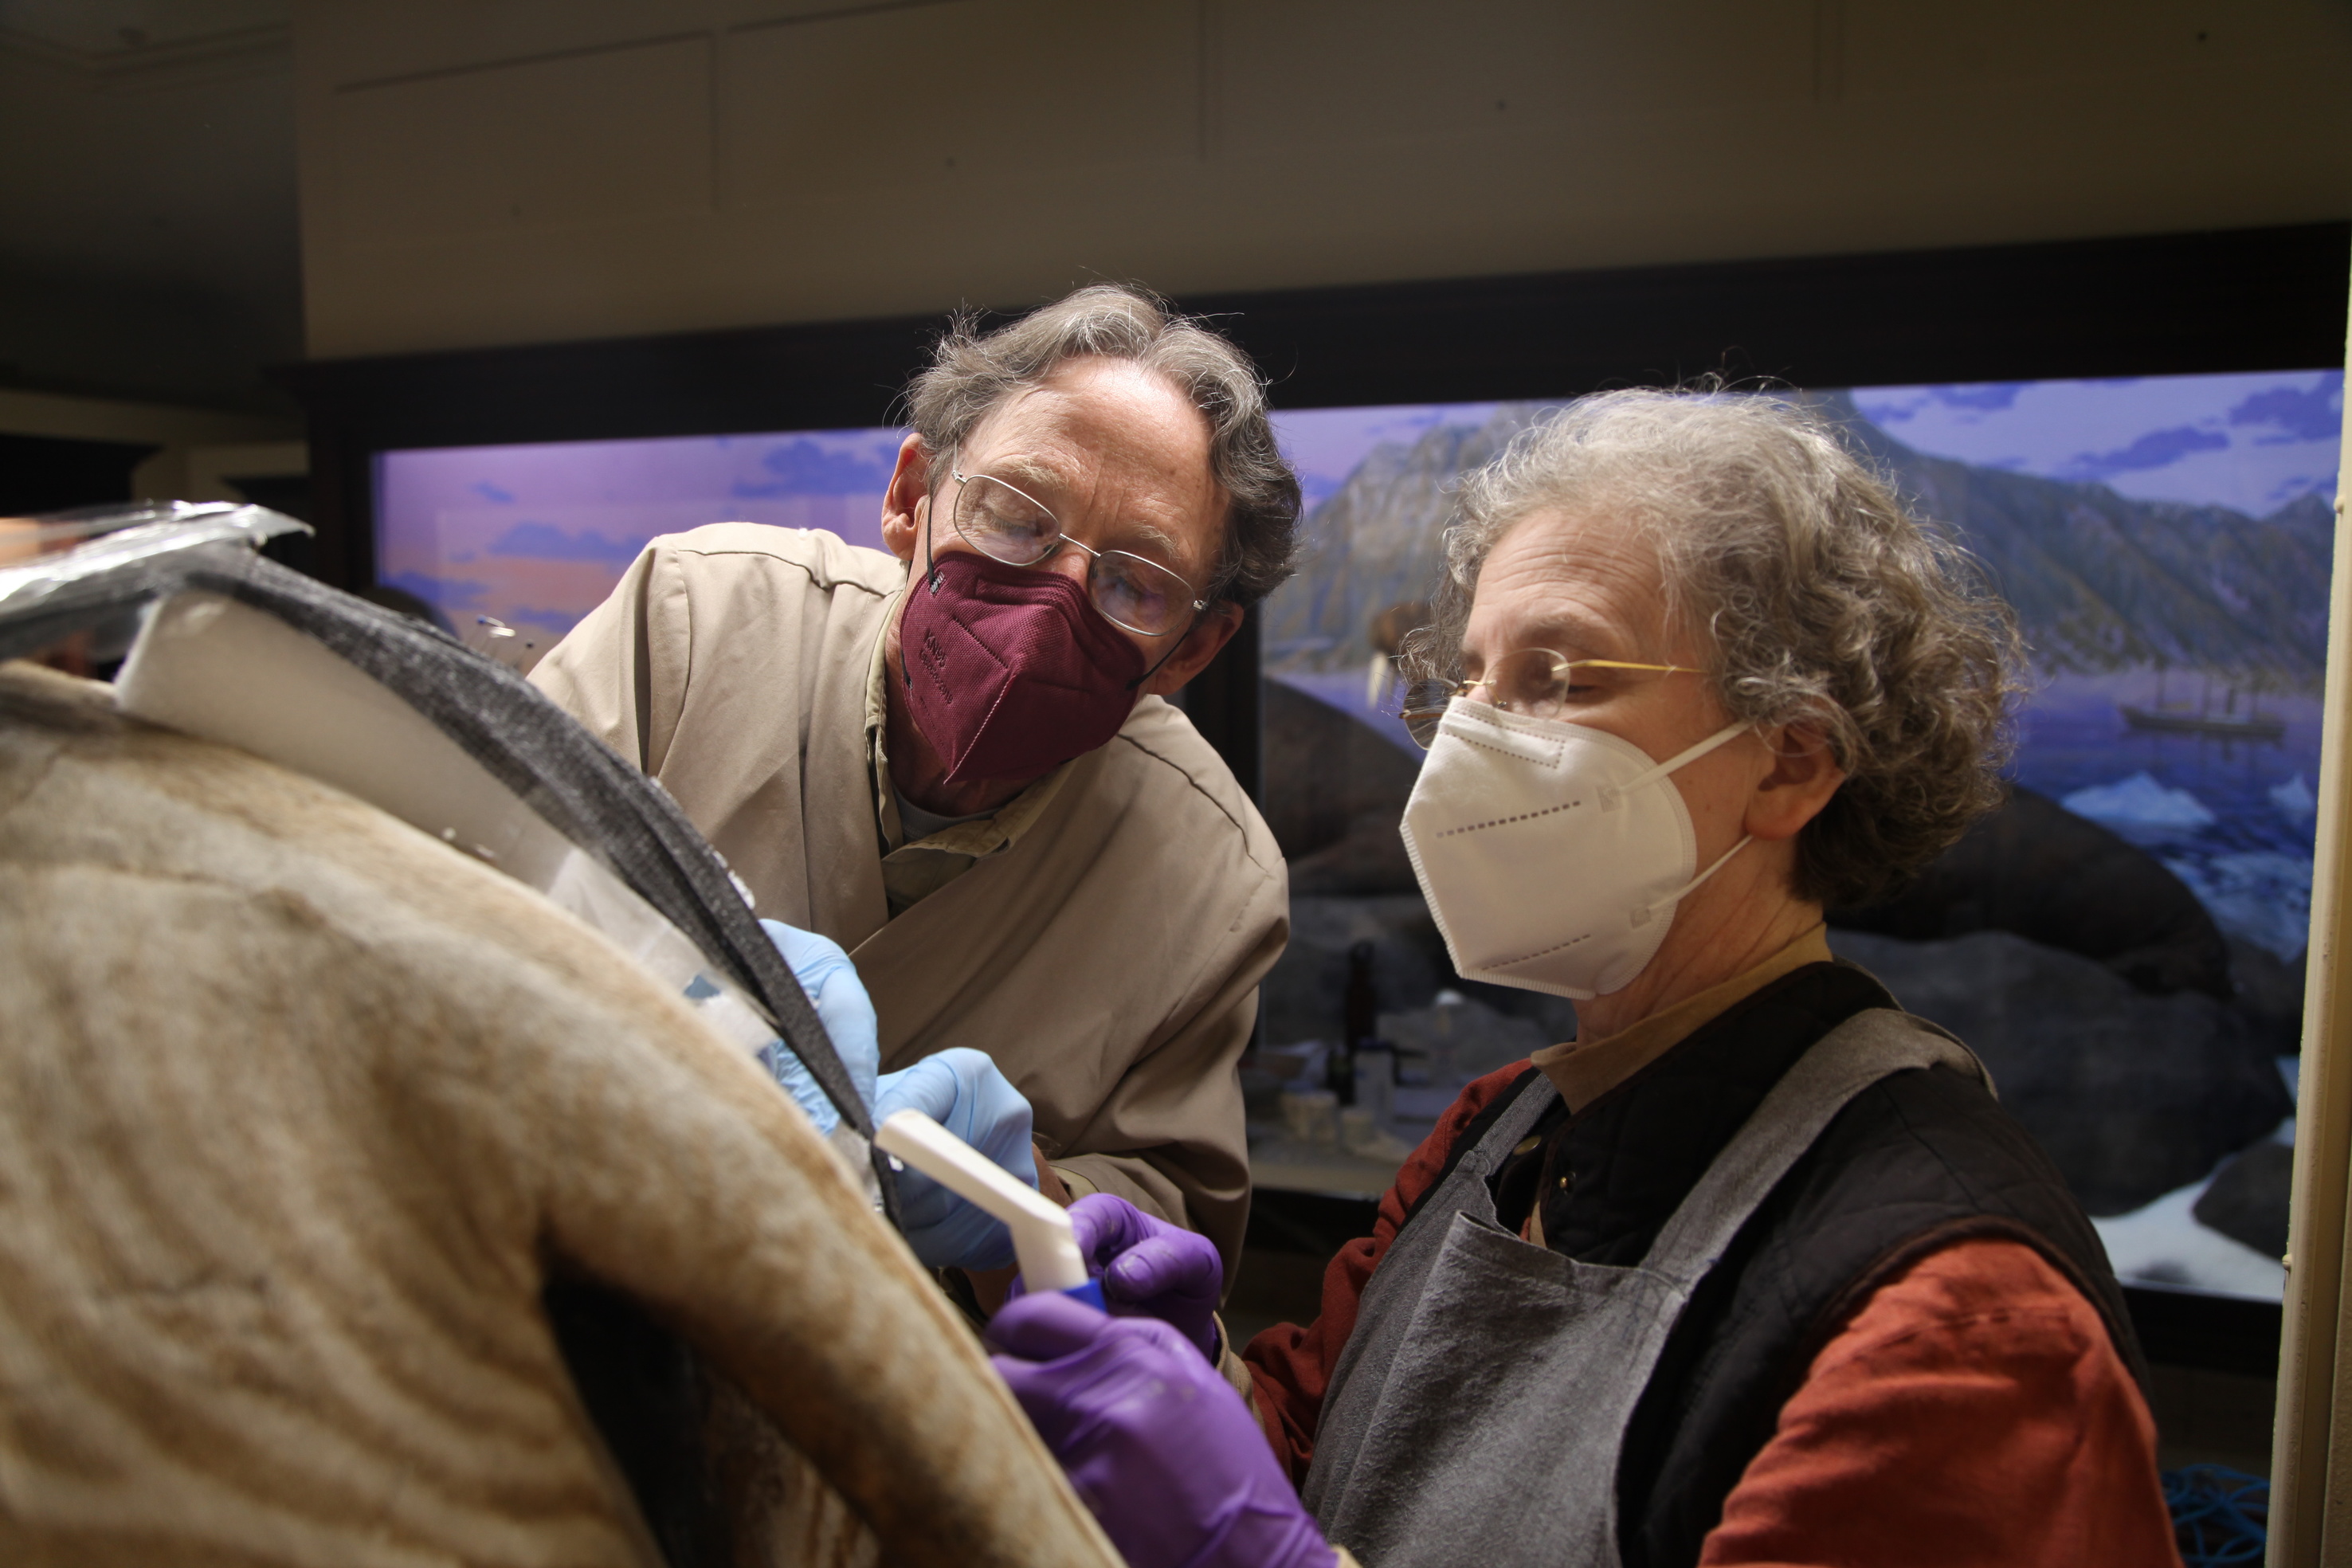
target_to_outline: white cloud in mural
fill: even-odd
[[[1858,409],[1888,435],[1926,454],[2060,479],[2102,483],[2137,500],[2222,505],[2260,517],[2309,492],[2333,498],[2342,416],[2343,374],[2334,371],[1856,389]]]

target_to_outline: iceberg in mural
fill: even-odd
[[[2284,962],[2293,961],[2305,951],[2308,940],[2310,888],[2315,866],[2311,858],[2265,849],[2219,854],[2167,856],[2163,863],[2193,891],[2224,931],[2261,946]]]
[[[2192,832],[2213,825],[2217,818],[2191,792],[2165,786],[2144,770],[2114,784],[2080,788],[2062,797],[2065,809],[2130,836],[2131,828]]]
[[[2285,782],[2272,787],[2265,793],[2282,815],[2292,822],[2309,823],[2315,819],[2317,803],[2312,789],[2301,773],[2297,773]]]

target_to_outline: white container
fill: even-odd
[[[1355,1108],[1369,1110],[1374,1127],[1384,1131],[1394,1118],[1395,1056],[1393,1049],[1379,1042],[1360,1043],[1355,1057]]]
[[[1284,1090],[1278,1100],[1286,1131],[1292,1139],[1304,1143],[1331,1145],[1338,1142],[1339,1097],[1329,1089]]]

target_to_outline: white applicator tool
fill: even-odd
[[[920,1171],[1005,1224],[1012,1233],[1022,1277],[1028,1290],[1058,1290],[1101,1309],[1104,1301],[1099,1282],[1089,1278],[1066,1211],[1012,1176],[923,1112],[902,1109],[882,1121],[874,1139],[875,1147]]]

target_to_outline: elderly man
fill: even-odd
[[[1299,487],[1274,443],[1259,376],[1234,346],[1132,289],[1097,285],[985,337],[951,329],[908,395],[912,421],[883,505],[884,555],[821,533],[726,522],[654,541],[614,592],[532,673],[541,689],[667,788],[747,885],[760,912],[846,948],[875,1002],[884,1068],[961,1047],[985,1052],[1034,1110],[1013,1163],[1055,1195],[1106,1193],[1211,1237],[1229,1263],[1238,1248],[1249,1190],[1236,1059],[1254,1026],[1256,986],[1287,938],[1286,869],[1269,833],[1226,767],[1167,699],[1198,673],[1290,566]],[[1010,1261],[1003,1237],[946,1226],[913,1237],[927,1261],[987,1267]],[[999,1122],[1027,1115],[1005,1094]],[[959,1126],[979,1142],[1001,1128]]]
[[[2014,638],[2002,612],[1816,417],[1771,399],[1630,392],[1588,399],[1523,439],[1465,488],[1437,652],[1463,676],[1416,689],[1407,717],[1431,752],[1402,825],[1423,888],[1462,973],[1576,998],[1580,1037],[1470,1085],[1385,1195],[1375,1232],[1332,1260],[1316,1323],[1271,1329],[1217,1374],[1213,1260],[1190,1238],[1098,1198],[1078,1209],[1118,1319],[1059,1297],[1016,1300],[991,1326],[1007,1378],[1133,1563],[1328,1564],[1337,1546],[1370,1563],[2054,1563],[2175,1562],[2131,1330],[2097,1237],[2053,1167],[1998,1104],[1973,1058],[1825,947],[1822,910],[1885,889],[1926,863],[1990,802]]]

